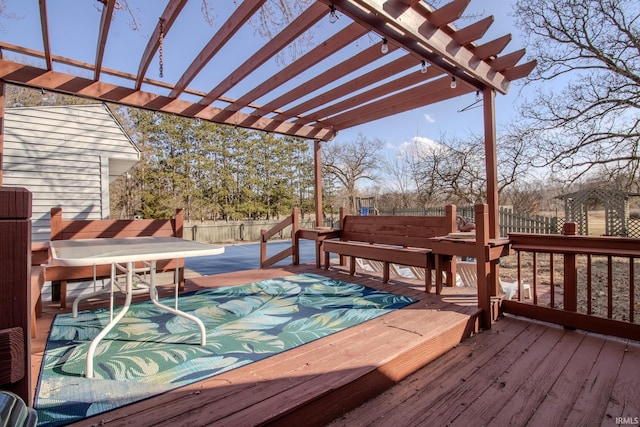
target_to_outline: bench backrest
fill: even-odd
[[[430,248],[431,243],[430,238],[438,236],[444,236],[456,231],[456,217],[455,206],[447,206],[446,216],[368,216],[344,215],[341,219],[341,241],[356,241],[410,247]]]
[[[95,238],[130,237],[150,236],[167,237],[183,237],[183,213],[182,209],[177,209],[175,218],[171,219],[113,220],[64,220],[62,216],[62,208],[51,208],[51,240],[71,240]]]
[[[129,237],[153,236],[164,237],[183,237],[183,209],[177,209],[175,217],[171,219],[115,220],[65,220],[62,216],[62,209],[58,207],[51,209],[51,240],[72,240],[94,238]],[[89,279],[93,277],[93,267],[47,266],[45,272],[48,281]],[[171,271],[176,269],[176,260],[158,261],[157,271]],[[96,273],[98,277],[110,275],[110,266],[98,266]],[[179,260],[180,267],[184,266],[184,260]]]

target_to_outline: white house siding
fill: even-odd
[[[109,217],[109,182],[139,161],[139,152],[104,104],[85,105],[7,108],[5,112],[4,137],[3,185],[25,187],[33,193],[33,241],[47,241],[50,236],[50,208],[58,206],[62,207],[65,219],[103,219]]]

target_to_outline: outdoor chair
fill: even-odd
[[[360,258],[356,258],[356,263],[357,267],[363,271],[370,272],[374,272],[381,273],[383,270],[383,263],[380,261],[366,259]]]
[[[467,287],[477,288],[478,279],[477,274],[477,267],[476,262],[464,261],[457,261],[456,263],[457,273],[459,280],[457,281],[460,286]],[[511,299],[518,295],[518,281],[505,281],[499,278],[500,291],[505,294],[506,299]],[[523,297],[526,299],[531,299],[532,297],[530,284],[522,283],[523,291]]]

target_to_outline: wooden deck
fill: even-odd
[[[475,296],[467,290],[444,297],[425,293],[423,281],[414,281],[410,284],[391,281],[385,286],[379,278],[366,275],[351,277],[343,272],[319,270],[309,264],[295,267],[244,271],[188,280],[189,288],[233,285],[304,272],[312,272],[417,298],[419,302],[405,308],[286,352],[168,393],[87,419],[74,425],[140,426],[153,425],[179,426],[212,425],[246,426],[270,423],[292,425],[324,425],[379,394],[455,346],[476,329],[478,311]],[[46,303],[43,316],[37,322],[37,339],[32,343],[33,376],[37,378],[47,333],[54,315],[60,312],[58,304]]]
[[[308,271],[418,298],[420,302],[363,324],[281,354],[180,389],[79,422],[73,425],[143,426],[154,425],[177,426],[210,425],[248,426],[257,425],[399,425],[615,425],[617,416],[640,417],[640,343],[564,329],[538,322],[509,317],[498,320],[491,331],[472,334],[476,324],[476,298],[472,290],[445,288],[442,296],[424,293],[422,281],[391,282],[384,286],[379,277],[362,274],[351,278],[342,271],[326,271],[304,266],[246,271],[192,279],[188,283],[189,288],[233,285]],[[43,318],[38,319],[38,338],[33,343],[33,371],[36,379],[49,324],[59,307],[48,302]]]

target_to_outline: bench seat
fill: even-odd
[[[330,254],[335,253],[340,255],[342,265],[344,256],[350,257],[349,273],[354,276],[356,258],[378,261],[383,263],[383,279],[385,283],[389,281],[390,264],[395,264],[425,269],[425,290],[429,293],[432,282],[431,270],[435,269],[435,258],[431,251],[432,237],[447,235],[455,230],[455,206],[451,205],[447,207],[445,216],[367,216],[345,215],[341,209],[339,239],[326,239],[321,244],[321,249],[324,253],[324,265],[325,269],[330,269]],[[452,284],[451,273],[447,277],[448,284]]]
[[[419,267],[427,269],[433,269],[435,265],[430,249],[423,248],[403,247],[387,245],[381,245],[359,242],[332,240],[327,240],[323,242],[323,249],[325,253],[324,265],[327,270],[330,266],[330,253],[335,253],[350,257],[350,275],[355,274],[355,258],[361,258],[384,262],[383,277],[385,284],[389,279],[389,264],[395,264]]]

